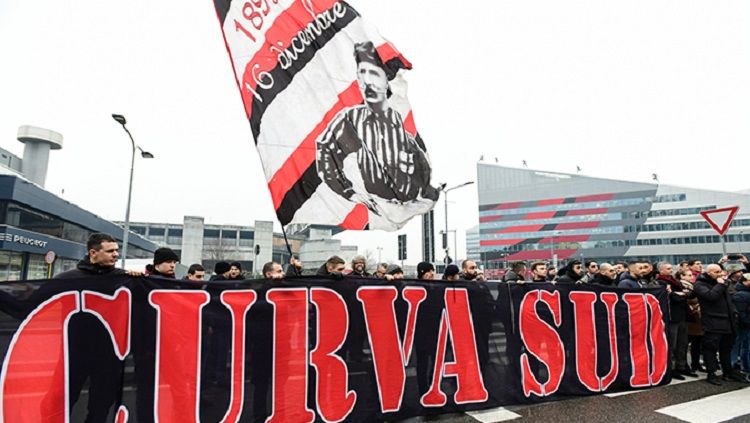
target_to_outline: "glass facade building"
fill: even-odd
[[[750,194],[692,189],[672,186],[605,179],[478,163],[479,216],[479,255],[488,268],[504,267],[509,261],[571,259],[610,261],[632,258],[643,258],[653,261],[663,260],[677,262],[693,258],[708,262],[717,260],[722,252],[722,240],[699,213],[729,206],[739,206],[740,210],[724,239],[728,253],[743,252],[750,243]]]

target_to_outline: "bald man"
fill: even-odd
[[[703,359],[708,375],[706,381],[717,386],[723,384],[716,374],[718,366],[716,359],[717,351],[722,369],[722,376],[724,380],[745,381],[731,366],[730,355],[737,331],[736,325],[733,318],[736,310],[728,290],[722,267],[717,264],[711,264],[706,267],[706,271],[698,276],[694,287],[694,291],[698,298],[700,304],[703,328],[705,333],[702,342]]]

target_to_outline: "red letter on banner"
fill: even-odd
[[[558,290],[553,293],[541,290],[535,290],[527,293],[524,297],[520,306],[519,325],[520,334],[524,344],[529,352],[547,367],[549,376],[547,382],[543,385],[536,379],[529,365],[529,358],[527,353],[521,354],[522,384],[525,396],[530,397],[531,393],[541,396],[549,396],[558,390],[565,370],[565,356],[564,347],[559,335],[550,325],[541,319],[537,312],[537,303],[541,301],[547,305],[552,313],[555,325],[559,327],[561,325],[560,296]]]
[[[632,387],[643,387],[650,386],[649,359],[649,353],[647,343],[647,331],[648,325],[647,308],[643,294],[629,293],[623,295],[623,299],[626,303],[628,307],[630,338],[630,349],[632,372],[630,383]]]
[[[156,367],[154,408],[157,421],[176,422],[196,422],[200,419],[198,415],[199,399],[199,378],[201,334],[201,310],[209,301],[209,293],[201,291],[185,291],[157,290],[149,293],[149,302],[157,311]]]
[[[2,421],[12,422],[21,421],[67,421],[69,413],[67,398],[68,387],[66,374],[69,354],[67,350],[67,327],[69,319],[79,309],[78,292],[67,292],[52,297],[37,307],[18,328],[10,343],[5,359],[2,377],[0,383],[0,398],[2,398]]]
[[[129,352],[130,346],[130,323],[131,295],[130,291],[124,288],[121,288],[116,291],[114,296],[108,296],[97,292],[89,291],[83,291],[82,296],[82,311],[92,314],[98,318],[107,330],[113,343],[113,347],[114,351],[120,360],[124,360]]]
[[[646,300],[649,306],[651,317],[651,328],[650,332],[652,368],[652,372],[650,373],[651,383],[654,385],[660,383],[666,374],[668,363],[668,345],[665,332],[664,320],[664,316],[659,305],[659,300],[650,294],[646,294]]]
[[[457,404],[474,403],[487,401],[488,393],[484,385],[479,364],[474,328],[469,303],[467,290],[462,288],[445,290],[444,297],[446,308],[442,315],[432,383],[429,391],[422,396],[421,402],[424,407],[434,407],[446,405],[446,396],[440,388],[442,376],[453,376],[457,378],[457,389],[454,399]],[[455,362],[444,364],[448,332],[450,334]]]
[[[345,362],[335,354],[342,346],[347,336],[349,317],[345,302],[339,294],[329,289],[321,288],[311,288],[311,301],[315,304],[317,311],[317,345],[311,353],[311,364],[315,367],[317,374],[316,402],[320,416],[327,422],[338,422],[343,420],[351,413],[357,398],[356,393],[348,389],[348,370]]]
[[[221,294],[221,302],[230,310],[232,318],[232,334],[231,373],[232,381],[230,391],[229,408],[221,423],[238,422],[243,407],[244,397],[245,351],[246,317],[247,313],[251,307],[256,301],[256,293],[251,290],[238,290],[236,291],[226,291]]]
[[[576,357],[576,367],[579,380],[588,389],[595,392],[605,391],[615,379],[619,369],[616,340],[614,313],[614,306],[618,299],[617,295],[613,293],[602,293],[601,297],[607,308],[609,342],[610,352],[610,369],[607,375],[600,379],[597,374],[598,360],[598,349],[596,335],[596,327],[594,307],[597,297],[596,292],[574,291],[569,294],[569,298],[574,305],[575,323]]]
[[[130,348],[131,296],[130,291],[124,288],[120,288],[115,292],[114,296],[109,296],[93,291],[83,291],[82,296],[82,311],[92,314],[98,318],[107,330],[113,345],[113,349],[118,358],[123,361],[129,352]],[[120,405],[116,415],[116,422],[123,423],[127,421],[128,410],[124,405]]]
[[[426,297],[426,290],[421,287],[412,287],[404,288],[402,294],[409,305],[405,334],[403,344],[400,340],[394,305],[398,292],[397,288],[390,286],[386,287],[362,287],[357,292],[357,298],[363,305],[365,318],[376,374],[376,379],[382,412],[394,412],[400,410],[402,402],[406,378],[405,366],[411,354],[417,312],[420,304]]]
[[[308,305],[306,289],[272,289],[267,292],[266,297],[268,302],[274,306],[274,331],[273,386],[272,415],[268,418],[267,423],[300,422],[312,422],[316,416],[307,406],[307,398],[308,376],[307,372],[308,332]]]

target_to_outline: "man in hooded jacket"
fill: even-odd
[[[559,284],[577,284],[582,278],[584,274],[583,271],[582,264],[580,260],[572,260],[559,272],[559,276],[556,283]]]

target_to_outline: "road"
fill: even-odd
[[[717,387],[704,382],[705,374],[701,374],[701,380],[691,379],[683,381],[673,381],[670,385],[641,391],[634,391],[585,397],[528,406],[512,406],[467,414],[462,413],[429,418],[416,418],[405,420],[399,423],[415,423],[425,421],[451,423],[485,423],[509,421],[518,422],[619,422],[626,421],[649,422],[677,422],[682,421],[698,423],[727,421],[736,422],[750,422],[750,385],[733,382],[724,382],[723,386]]]

